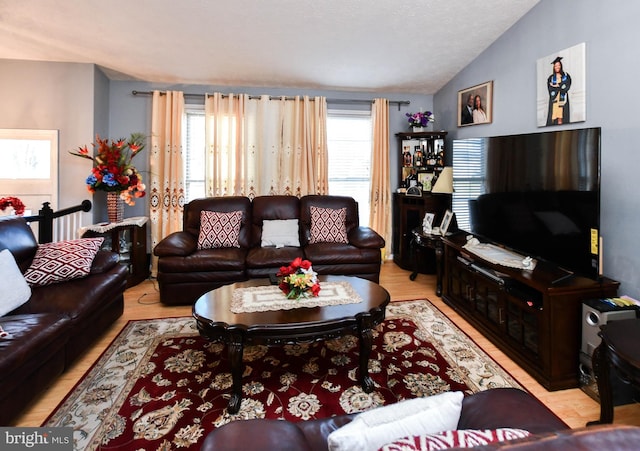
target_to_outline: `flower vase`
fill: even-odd
[[[109,223],[117,223],[122,222],[123,218],[124,202],[120,196],[120,192],[107,192],[107,207],[108,219]]]
[[[425,131],[426,128],[424,127],[413,126],[413,128],[412,126],[413,132],[421,132]]]

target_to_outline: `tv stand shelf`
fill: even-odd
[[[443,300],[550,391],[579,387],[578,373],[581,332],[581,307],[584,300],[595,298],[616,297],[619,282],[604,278],[597,281],[577,276],[566,277],[566,272],[547,261],[539,261],[533,271],[516,269],[493,264],[465,250],[466,234],[458,233],[444,238],[444,281]]]

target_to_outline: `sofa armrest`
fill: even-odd
[[[524,429],[533,434],[568,429],[569,427],[558,417],[535,397],[521,390],[514,388],[498,388],[482,391],[463,399],[461,416],[458,425],[458,429],[492,429],[509,427]]]
[[[483,451],[504,450],[531,451],[554,451],[577,450],[614,450],[618,451],[627,450],[637,450],[640,439],[640,427],[627,425],[607,425],[592,426],[575,429],[558,431],[531,435],[526,438],[504,442],[495,442],[488,445],[472,447],[474,450]]]
[[[361,226],[354,228],[349,232],[348,237],[349,244],[359,248],[375,248],[379,249],[385,247],[385,240],[379,234],[369,227]]]
[[[99,250],[96,255],[94,259],[90,270],[90,274],[97,274],[104,273],[108,271],[112,268],[119,263],[119,256],[114,252],[107,250]]]
[[[170,234],[161,240],[154,248],[154,255],[158,257],[169,256],[188,256],[197,250],[197,242],[194,236],[187,232],[179,231]]]

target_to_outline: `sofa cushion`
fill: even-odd
[[[226,248],[233,247],[240,248],[239,237],[243,211],[223,212],[210,211],[202,210],[200,220],[200,228],[198,240],[198,249]]]
[[[289,219],[285,220],[264,220],[263,223],[261,239],[261,247],[274,246],[277,248],[288,246],[300,247],[299,234],[299,223],[298,219]]]
[[[31,264],[25,273],[25,280],[32,286],[42,286],[83,277],[90,273],[93,261],[105,238],[99,237],[97,238],[85,238],[73,240],[67,240],[51,243],[46,243],[39,245]]]
[[[459,392],[446,392],[438,395],[422,398],[407,400],[361,413],[350,423],[331,433],[328,437],[328,445],[330,451],[364,450],[377,449],[386,444],[401,438],[417,434],[421,435],[456,429],[459,420],[462,407],[463,393]]]
[[[31,295],[31,290],[19,268],[12,254],[7,248],[0,252],[0,280],[3,280],[0,284],[0,316],[3,316],[27,302]]]
[[[518,439],[527,437],[531,434],[524,429],[502,428],[492,430],[453,430],[445,431],[433,434],[417,435],[396,440],[381,447],[379,451],[426,451],[441,450],[455,448],[472,448],[479,445],[486,445],[492,443]]]
[[[310,208],[311,219],[310,234],[310,244],[325,242],[329,242],[348,243],[346,225],[346,208],[335,209],[312,206]]]
[[[304,258],[302,250],[297,247],[288,246],[280,248],[267,247],[265,248],[261,247],[249,249],[246,259],[246,265],[247,269],[252,268],[268,268],[272,269],[271,273],[275,274],[281,266],[288,266],[296,257]]]

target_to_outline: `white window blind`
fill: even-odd
[[[482,168],[485,163],[485,159],[484,138],[473,139],[454,140],[453,145],[453,157],[452,155],[453,169],[454,191],[452,201],[452,206],[455,213],[458,226],[460,229],[470,231],[470,220],[469,201],[476,198],[483,193],[485,181]]]
[[[186,202],[205,196],[205,117],[203,107],[191,106],[185,109],[185,118],[183,139],[184,161],[185,196]]]
[[[360,225],[367,226],[369,222],[369,203],[371,172],[372,130],[371,115],[370,111],[339,110],[329,109],[327,120],[327,139],[329,158],[329,194],[353,197],[358,203]]]

